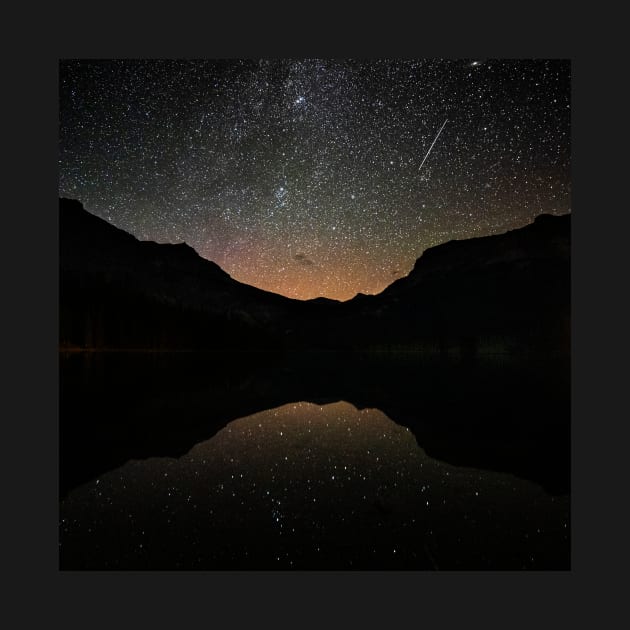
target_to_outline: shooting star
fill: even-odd
[[[448,119],[446,119],[437,134],[434,140],[426,154],[418,170],[419,171],[420,171],[431,151],[438,138],[445,126],[448,121]]]

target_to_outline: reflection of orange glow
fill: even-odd
[[[255,470],[262,474],[269,470],[270,463],[281,462],[292,468],[292,475],[296,478],[303,474],[315,477],[321,474],[322,461],[328,462],[324,469],[334,475],[335,467],[341,474],[345,465],[369,470],[374,466],[394,467],[402,460],[416,463],[417,467],[429,460],[408,428],[396,424],[381,411],[374,408],[358,409],[348,402],[340,401],[323,405],[306,402],[291,403],[233,421],[211,439],[194,447],[188,455],[197,461],[204,459],[208,461],[223,460],[227,457],[239,462],[251,473]],[[437,467],[448,466],[436,463]]]

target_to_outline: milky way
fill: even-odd
[[[141,239],[187,243],[240,281],[301,300],[321,296],[345,300],[358,293],[377,293],[397,278],[406,275],[425,249],[446,241],[496,233],[522,226],[541,213],[563,214],[570,211],[570,61],[554,60],[285,60],[154,61],[144,60],[110,61],[68,60],[60,62],[60,195],[81,200],[88,210]],[[449,119],[423,166],[419,168],[445,119]]]

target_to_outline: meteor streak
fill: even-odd
[[[446,119],[437,134],[433,142],[427,152],[418,170],[419,171],[420,171],[431,151],[438,138],[445,126],[448,121],[448,119]]]

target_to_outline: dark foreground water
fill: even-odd
[[[569,440],[569,369],[566,361],[516,361],[494,356],[474,361],[382,356],[356,358],[325,355],[294,359],[176,355],[107,354],[62,356],[60,416],[60,567],[69,569],[570,569]]]

